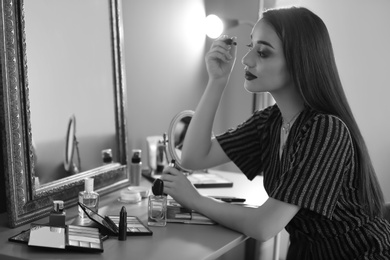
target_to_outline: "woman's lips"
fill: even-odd
[[[246,71],[245,74],[245,79],[249,81],[256,79],[257,77],[248,71]]]

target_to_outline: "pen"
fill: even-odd
[[[244,198],[231,197],[225,196],[227,197],[223,196],[212,196],[212,198],[220,200],[224,202],[230,203],[237,202],[244,202],[247,200]]]

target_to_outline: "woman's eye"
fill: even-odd
[[[267,57],[267,53],[263,51],[259,50],[258,52],[259,56],[263,58]]]
[[[250,50],[253,48],[253,44],[251,43],[246,45]]]

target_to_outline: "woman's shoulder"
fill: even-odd
[[[267,119],[279,117],[281,116],[281,113],[279,108],[276,103],[273,105],[272,105],[260,110],[256,110],[253,114],[253,117],[257,119]]]
[[[306,113],[304,123],[302,129],[303,132],[307,132],[318,131],[328,135],[338,133],[343,136],[349,136],[349,130],[347,126],[343,120],[339,117],[334,115],[311,110]]]
[[[307,125],[311,125],[316,124],[320,126],[326,125],[330,125],[332,127],[343,128],[347,128],[346,124],[344,122],[340,117],[330,114],[319,112],[311,109],[306,117],[306,123]]]

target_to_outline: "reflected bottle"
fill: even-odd
[[[80,192],[79,193],[79,201],[88,207],[92,210],[96,212],[98,212],[99,202],[99,195],[98,193],[94,191],[94,179],[92,178],[86,178],[84,179],[85,183],[85,190]],[[79,206],[78,210],[79,212],[79,216],[82,218],[87,218],[87,217],[82,208]]]
[[[112,150],[110,149],[105,149],[101,151],[102,157],[103,166],[104,165],[113,163],[113,161]]]

